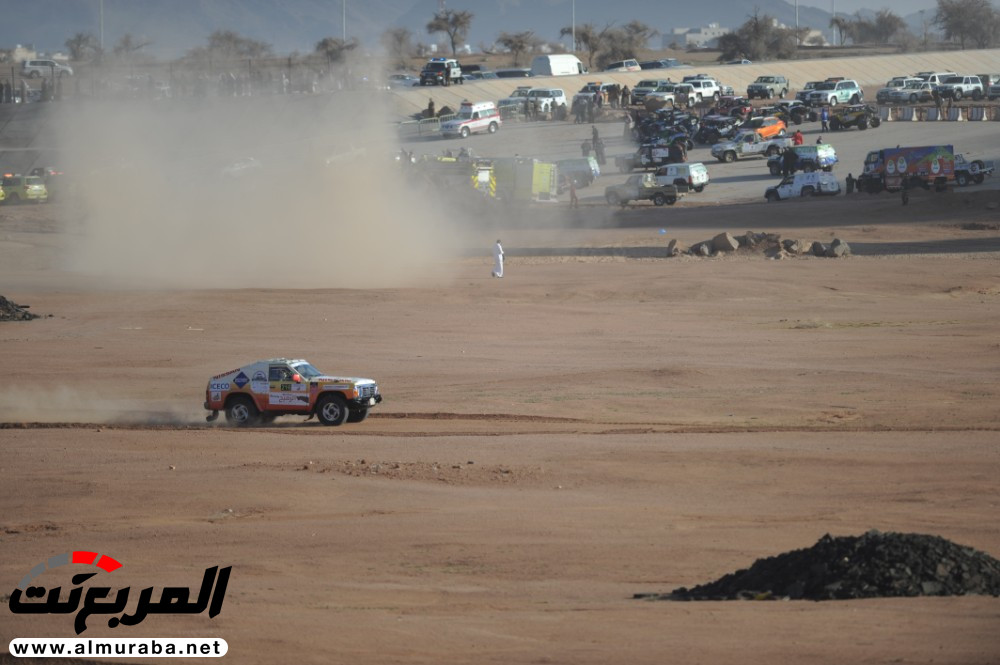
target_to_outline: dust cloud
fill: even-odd
[[[132,288],[364,288],[418,285],[427,280],[446,278],[446,261],[460,250],[463,227],[434,194],[411,183],[393,158],[399,146],[394,127],[381,107],[386,95],[342,93],[330,95],[280,95],[258,98],[201,98],[119,103],[89,101],[72,107],[57,124],[60,147],[77,178],[79,205],[70,212],[82,222],[79,240],[68,250],[67,269],[105,278],[111,286]]]
[[[205,426],[205,412],[192,408],[191,404],[183,404],[134,399],[101,397],[103,390],[95,386],[92,390],[81,387],[57,386],[22,387],[16,390],[0,391],[0,423],[78,423],[134,425],[191,426]]]

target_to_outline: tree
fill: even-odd
[[[895,35],[905,29],[906,25],[905,21],[900,17],[887,9],[882,9],[877,12],[875,18],[873,28],[875,42],[879,44],[886,44],[890,42]]]
[[[352,39],[346,41],[342,39],[338,38],[327,37],[318,42],[315,47],[314,52],[324,57],[329,64],[337,63],[344,59],[346,52],[355,49],[358,45],[356,40]]]
[[[410,30],[404,27],[391,28],[382,33],[380,40],[390,57],[394,62],[394,66],[398,69],[406,69],[408,65],[408,59],[414,50],[412,43],[412,34]]]
[[[761,16],[755,13],[737,30],[726,34],[719,38],[720,60],[726,60],[738,58],[747,58],[753,60],[776,59],[787,59],[795,57],[799,43],[808,33],[808,28],[786,28],[778,27],[777,21],[768,15]]]
[[[93,34],[87,33],[77,33],[64,43],[73,61],[83,61],[97,56],[100,52],[100,45],[97,39]]]
[[[511,34],[502,31],[495,42],[506,49],[513,55],[513,66],[516,67],[520,66],[520,58],[524,53],[532,51],[542,42],[534,34],[531,30]]]
[[[148,46],[152,42],[146,41],[137,41],[131,34],[126,33],[121,38],[112,51],[115,55],[128,57]]]
[[[207,49],[212,52],[224,56],[246,58],[260,58],[272,55],[272,46],[266,43],[244,37],[233,31],[218,30],[209,35]]]
[[[433,18],[426,26],[428,33],[433,34],[437,32],[442,32],[446,34],[449,40],[453,57],[457,52],[458,43],[464,41],[470,28],[472,19],[474,15],[468,11],[447,10],[435,13]]]
[[[587,23],[575,27],[576,42],[573,46],[574,51],[580,46],[587,54],[588,68],[593,68],[595,55],[601,50],[605,35],[610,26],[600,31],[592,24]],[[560,37],[571,35],[575,32],[572,26],[562,27],[560,33]]]
[[[829,23],[829,27],[833,28],[840,34],[840,46],[844,45],[849,37],[853,40],[856,30],[856,26],[849,18],[840,16],[834,16]]]
[[[980,48],[984,48],[996,43],[1000,37],[1000,16],[988,0],[939,0],[934,22],[942,28],[947,39],[957,39],[962,49],[966,49],[966,43],[970,41]]]

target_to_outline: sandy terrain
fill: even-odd
[[[940,663],[984,665],[1000,662],[1000,600],[988,596],[828,602],[648,602],[632,596],[708,582],[764,557],[811,546],[824,534],[858,535],[869,529],[935,534],[1000,557],[1000,408],[1000,179],[942,195],[914,194],[908,208],[889,195],[763,204],[764,163],[712,164],[713,187],[670,208],[614,210],[600,204],[603,187],[622,178],[603,174],[577,213],[558,203],[472,215],[449,208],[449,196],[402,188],[381,162],[401,147],[391,134],[369,151],[373,166],[319,167],[322,158],[362,143],[360,130],[320,99],[85,108],[61,118],[20,112],[6,124],[0,153],[28,161],[58,145],[85,195],[82,202],[0,207],[0,293],[43,318],[0,324],[0,600],[38,563],[70,551],[104,552],[125,565],[92,581],[115,587],[197,587],[205,567],[233,566],[222,614],[150,616],[140,626],[109,628],[100,616],[89,620],[87,637],[222,637],[234,663],[704,663]],[[260,358],[304,357],[323,370],[378,379],[385,400],[364,423],[331,428],[289,417],[252,431],[205,424],[202,407],[208,378]],[[995,123],[909,124],[837,135],[841,178],[874,146],[945,141],[990,160],[1000,153]],[[825,243],[839,236],[854,248],[849,258],[662,257],[670,238],[685,244],[747,229]],[[589,128],[550,126],[513,128],[475,142],[476,149],[571,157]],[[0,623],[0,652],[14,637],[73,637],[72,616],[16,614],[4,609]],[[267,164],[257,178],[222,180],[218,169],[250,154]],[[504,280],[491,279],[489,249],[499,235],[509,255]],[[411,145],[435,154],[452,143],[425,141]],[[51,586],[67,578],[50,570],[41,579]]]
[[[505,280],[491,280],[486,255],[451,259],[428,283],[410,288],[352,289],[133,290],[66,273],[51,262],[75,237],[50,218],[57,206],[0,208],[3,294],[46,318],[0,325],[0,352],[6,377],[0,398],[2,576],[7,594],[31,566],[61,552],[90,549],[122,560],[114,585],[197,586],[204,567],[232,565],[234,571],[220,616],[152,616],[128,634],[91,617],[87,636],[217,636],[227,639],[231,663],[292,663],[996,663],[1000,658],[1000,603],[990,596],[828,602],[646,603],[631,595],[707,582],[763,557],[811,545],[824,534],[851,535],[875,529],[934,534],[998,555],[1000,289],[994,191],[923,201],[905,218],[895,198],[837,199],[801,228],[779,228],[767,205],[733,207],[734,233],[751,228],[822,241],[839,235],[860,248],[852,258],[767,260],[756,254],[705,260],[581,256],[581,249],[655,247],[676,236],[693,243],[727,227],[680,209],[668,237],[650,211],[621,212],[614,227],[595,228],[610,212],[585,208],[575,229],[503,230],[509,256]],[[335,429],[285,418],[272,427],[243,432],[205,424],[200,406],[209,376],[263,356],[304,356],[321,368],[378,379],[386,400],[366,422]],[[72,637],[70,617],[17,615],[4,610],[0,645],[15,637]],[[962,222],[992,222],[993,230],[962,230]]]

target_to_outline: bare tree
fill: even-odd
[[[113,49],[115,55],[127,58],[149,45],[151,41],[137,41],[130,33],[125,33]]]
[[[425,26],[429,34],[442,32],[446,34],[450,43],[452,55],[456,55],[458,43],[464,40],[470,28],[472,19],[474,15],[468,11],[446,10],[435,13],[433,19]]]
[[[501,32],[496,41],[497,44],[507,49],[513,55],[513,66],[516,67],[520,66],[520,57],[525,53],[531,51],[541,43],[541,40],[534,35],[532,30],[510,34],[512,33]]]
[[[70,54],[71,59],[75,61],[83,61],[97,56],[100,52],[100,45],[96,37],[90,33],[77,33],[65,42],[65,45]]]
[[[947,39],[957,39],[962,49],[966,48],[967,42],[971,42],[981,49],[1000,42],[1000,16],[988,0],[939,0],[934,22],[942,28]]]
[[[856,27],[853,21],[847,17],[839,16],[834,16],[829,23],[829,27],[836,29],[840,36],[840,46],[843,46],[848,38],[854,38],[856,31]]]
[[[408,59],[414,51],[412,43],[412,34],[410,30],[404,27],[386,29],[382,34],[380,40],[390,57],[394,62],[395,69],[406,69],[408,65]]]
[[[793,58],[797,51],[798,45],[808,32],[806,28],[795,29],[778,27],[777,22],[769,15],[759,15],[755,12],[740,28],[719,38],[720,60],[726,60],[734,58],[747,58],[752,60]]]
[[[588,68],[593,68],[594,61],[595,57],[602,47],[605,35],[610,26],[602,30],[598,30],[593,24],[587,23],[575,27],[576,43],[572,46],[575,50],[579,45],[587,54]],[[574,29],[571,25],[560,29],[560,37],[574,34]]]
[[[314,52],[319,55],[324,56],[328,64],[333,64],[342,61],[345,57],[347,52],[356,48],[358,44],[356,40],[345,40],[338,38],[327,37],[318,42],[315,47]]]

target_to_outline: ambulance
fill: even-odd
[[[487,132],[493,134],[500,128],[502,121],[496,105],[490,101],[484,102],[463,102],[456,116],[451,120],[446,121],[441,124],[441,135],[446,137],[459,136],[466,139],[470,134]]]

